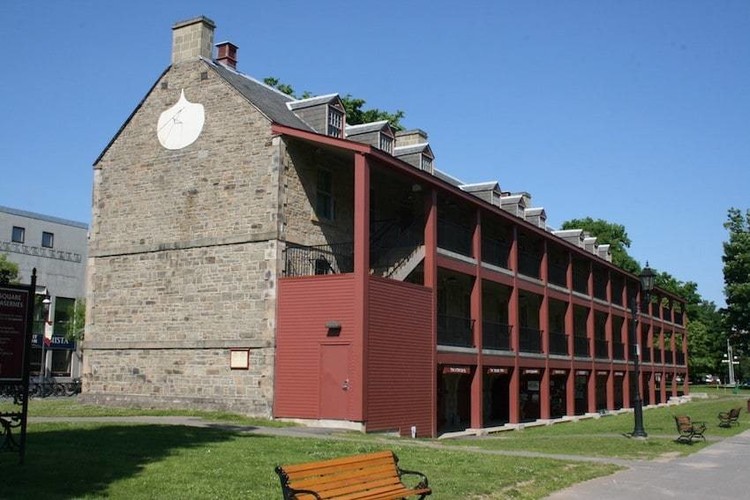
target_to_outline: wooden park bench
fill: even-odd
[[[293,465],[277,466],[275,470],[279,476],[284,500],[363,499],[397,499],[414,496],[421,498],[431,494],[426,475],[418,472],[403,470],[398,467],[398,459],[392,451],[378,452]],[[407,474],[419,476],[419,483],[412,487],[405,485],[402,481],[402,476]]]
[[[691,444],[694,439],[702,439],[705,441],[704,433],[706,429],[706,426],[704,422],[693,422],[689,416],[674,416],[675,421],[679,435],[676,441],[679,442]]]
[[[741,411],[741,407],[731,409],[727,412],[721,412],[717,415],[720,421],[719,424],[720,427],[730,427],[733,425],[739,425],[739,416]]]

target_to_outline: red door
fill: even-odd
[[[347,419],[350,384],[348,365],[350,344],[336,344],[334,345],[321,345],[320,370],[320,396],[319,407],[320,418],[335,419]]]

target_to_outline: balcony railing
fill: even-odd
[[[472,229],[464,226],[440,219],[438,221],[438,247],[450,251],[466,256],[472,257],[472,241],[473,233]]]
[[[569,355],[568,346],[568,335],[564,333],[558,332],[550,332],[549,337],[549,353],[559,355]]]
[[[641,352],[641,360],[645,362],[650,362],[651,360],[651,350],[648,348],[643,348]]]
[[[505,241],[498,239],[483,237],[482,240],[482,258],[483,262],[499,267],[507,269],[509,268],[509,257],[510,245]]]
[[[289,243],[286,250],[286,259],[285,276],[300,276],[347,273],[353,272],[353,243],[347,243],[311,246],[298,245]]]
[[[482,339],[483,341],[483,349],[506,350],[511,350],[511,327],[510,325],[486,321],[483,321]]]
[[[676,354],[676,364],[682,366],[686,365],[685,364],[685,355],[683,352],[679,351]]]
[[[563,265],[550,264],[548,267],[548,278],[549,282],[559,286],[567,288],[567,267]]]
[[[620,342],[613,342],[612,346],[613,348],[613,359],[618,360],[625,360],[625,344]]]
[[[608,345],[608,341],[604,339],[595,339],[595,357],[602,359],[608,359],[609,357]]]
[[[519,261],[518,262],[519,267],[518,272],[523,275],[535,278],[540,278],[540,265],[541,261],[539,255],[535,253],[519,251],[518,256]]]
[[[574,268],[573,281],[573,287],[574,291],[584,294],[588,294],[588,271]]]
[[[674,323],[680,325],[684,324],[683,323],[683,313],[680,311],[675,311],[674,314]]]
[[[662,352],[659,348],[655,348],[653,352],[653,362],[659,364],[663,363],[662,358]]]
[[[437,318],[437,332],[438,344],[447,346],[462,347],[474,347],[473,334],[473,328],[474,320],[464,317],[459,317],[439,314]]]
[[[667,364],[673,364],[673,352],[669,350],[664,352],[664,362]]]
[[[586,337],[574,336],[574,355],[581,357],[590,357],[590,352],[589,339]]]
[[[595,272],[594,277],[594,296],[599,299],[603,300],[607,300],[607,278]]]
[[[528,327],[520,327],[519,345],[519,349],[521,352],[536,353],[542,353],[542,341],[541,336],[542,332],[540,330]]]

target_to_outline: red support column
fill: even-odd
[[[368,349],[369,283],[369,248],[370,176],[370,168],[367,158],[361,154],[355,154],[354,168],[354,260],[356,331],[360,331],[361,339],[361,368],[363,381],[368,381],[367,353]],[[368,418],[367,407],[367,386],[365,382],[359,392],[361,399],[356,406],[361,409],[360,419],[365,422]]]
[[[473,253],[476,263],[476,269],[474,282],[471,294],[471,316],[474,321],[474,344],[477,348],[477,364],[471,386],[471,427],[478,429],[484,427],[483,416],[483,383],[484,373],[482,355],[482,333],[483,329],[482,320],[482,281],[481,277],[482,269],[482,257],[481,253],[482,231],[481,211],[477,210],[473,240]]]
[[[545,239],[541,264],[541,278],[545,286],[540,311],[540,324],[542,332],[542,350],[545,356],[545,368],[542,375],[540,391],[540,417],[543,419],[549,419],[551,410],[550,391],[549,345],[549,334],[550,330],[549,323],[549,304],[548,281],[548,256],[549,248]]]
[[[432,359],[431,394],[431,403],[430,407],[431,417],[431,435],[436,437],[438,430],[437,387],[438,383],[437,376],[437,324],[436,320],[437,308],[437,196],[436,190],[429,190],[425,195],[425,219],[424,236],[425,248],[424,271],[424,286],[432,289],[432,314],[431,343],[432,349],[430,354]]]
[[[510,266],[513,271],[513,287],[509,301],[509,324],[512,325],[511,336],[511,348],[515,355],[514,360],[514,366],[510,380],[509,395],[509,423],[518,423],[520,419],[520,381],[519,346],[519,338],[520,330],[519,313],[518,280],[517,276],[518,270],[518,233],[517,226],[513,226],[513,239],[511,244],[510,257]]]

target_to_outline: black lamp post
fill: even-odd
[[[634,295],[631,301],[631,312],[632,316],[631,327],[631,337],[635,345],[634,362],[635,388],[634,407],[634,416],[635,422],[633,431],[630,437],[643,438],[648,437],[643,426],[643,412],[642,401],[640,395],[640,371],[639,366],[640,350],[640,346],[637,337],[638,308],[636,298]],[[643,295],[643,302],[649,303],[650,294],[654,286],[654,280],[656,275],[647,263],[646,266],[639,275],[641,291]]]

